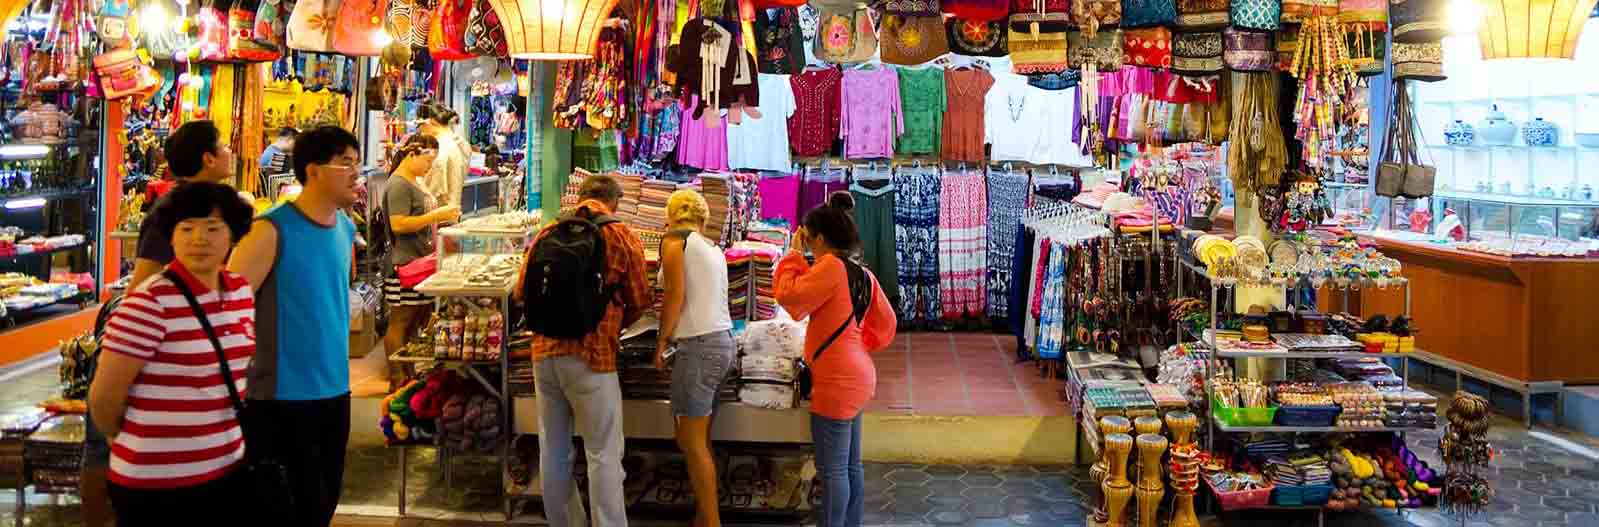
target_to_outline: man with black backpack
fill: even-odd
[[[565,527],[572,523],[564,505],[570,502],[574,488],[571,476],[573,434],[582,435],[587,460],[592,524],[598,527],[621,527],[627,524],[624,493],[622,400],[616,367],[622,329],[637,321],[652,301],[646,275],[642,242],[630,228],[611,217],[623,194],[617,179],[606,175],[591,175],[582,183],[576,211],[542,230],[529,251],[515,293],[526,305],[526,326],[535,334],[531,346],[540,416],[540,463],[546,514],[552,527]]]

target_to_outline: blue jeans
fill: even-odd
[[[535,363],[535,384],[540,414],[540,470],[546,517],[552,527],[572,526],[571,508],[561,506],[572,502],[573,495],[572,466],[575,454],[572,439],[575,433],[583,438],[588,470],[592,527],[626,527],[623,457],[624,449],[621,397],[618,373],[594,373],[580,357],[570,355],[550,358]]]
[[[811,418],[811,427],[818,471],[824,486],[818,527],[860,527],[863,523],[864,501],[864,468],[861,456],[862,414],[846,421],[832,419],[812,413]]]

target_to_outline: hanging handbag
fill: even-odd
[[[1278,61],[1277,69],[1281,71],[1289,71],[1292,66],[1292,62],[1298,51],[1300,30],[1302,26],[1298,24],[1283,25],[1275,35]]]
[[[1121,0],[1121,27],[1126,28],[1133,28],[1167,26],[1175,23],[1177,16],[1176,6],[1174,0]]]
[[[1071,11],[1071,0],[1011,0],[1011,7],[1010,11],[1012,15],[1047,14],[1056,13],[1069,15]]]
[[[1339,0],[1337,17],[1340,23],[1346,25],[1362,25],[1376,31],[1383,32],[1387,31],[1388,13],[1388,0]]]
[[[958,18],[977,21],[1003,21],[1010,12],[1010,0],[942,0],[941,5],[944,13],[952,15]]]
[[[1373,76],[1382,74],[1386,55],[1386,36],[1384,32],[1371,29],[1363,24],[1345,24],[1345,63],[1360,76]]]
[[[1009,54],[1004,23],[997,21],[985,21],[957,18],[948,18],[945,24],[947,38],[952,52],[959,55],[985,57],[1002,57]]]
[[[438,7],[433,15],[427,43],[429,54],[436,60],[462,60],[473,57],[465,48],[464,41],[466,22],[469,11],[466,0],[439,0]]]
[[[333,47],[338,53],[348,56],[378,56],[381,52],[382,48],[377,37],[383,31],[384,17],[388,11],[387,0],[343,0],[333,32]]]
[[[1433,166],[1420,164],[1416,142],[1417,128],[1413,102],[1408,94],[1408,82],[1402,79],[1395,79],[1393,83],[1393,96],[1390,108],[1390,118],[1384,144],[1384,150],[1376,179],[1375,190],[1379,196],[1417,198],[1430,196],[1433,192],[1436,172]]]
[[[844,259],[852,312],[823,342],[812,356],[808,365],[803,359],[797,365],[796,371],[797,393],[802,400],[811,398],[813,385],[812,371],[814,364],[819,362],[822,355],[841,335],[851,324],[860,325],[874,301],[872,282],[865,269],[856,263]]]
[[[1172,37],[1171,31],[1164,27],[1124,30],[1124,51],[1126,63],[1132,65],[1159,68],[1170,68],[1172,59],[1171,45]]]
[[[187,62],[189,58],[189,52],[194,46],[194,36],[189,31],[169,30],[163,31],[140,31],[145,47],[153,58],[172,60],[176,62]],[[178,11],[173,14],[176,19],[184,19],[184,11]],[[162,5],[171,6],[163,1]],[[150,0],[154,2],[163,0]]]
[[[128,27],[127,20],[130,10],[128,0],[104,0],[98,2],[98,7],[95,13],[95,26],[99,39],[109,47],[119,47],[128,40]]]
[[[1124,38],[1123,32],[1118,29],[1100,30],[1092,39],[1085,38],[1085,32],[1075,31],[1068,33],[1069,65],[1073,68],[1080,68],[1091,63],[1098,71],[1112,71],[1121,68],[1125,61]]]
[[[1338,14],[1339,0],[1283,0],[1281,11],[1281,23],[1301,23],[1312,18],[1323,17],[1332,17]]]
[[[870,8],[860,7],[849,12],[823,11],[818,28],[814,53],[821,61],[843,64],[853,64],[867,61],[877,52],[878,40],[876,30],[872,21]]]
[[[1282,5],[1281,0],[1230,0],[1229,6],[1230,24],[1235,28],[1260,31],[1275,31],[1279,29],[1281,20]]]
[[[152,68],[141,61],[137,53],[130,49],[124,48],[107,52],[96,56],[93,61],[97,82],[102,95],[107,100],[119,99],[157,88],[162,80],[159,74]]]
[[[1185,31],[1203,31],[1218,30],[1228,25],[1230,21],[1228,0],[1176,0],[1176,7],[1178,15],[1176,21],[1176,28]]]
[[[803,71],[805,64],[804,40],[798,11],[793,8],[780,8],[775,11],[775,16],[766,9],[756,10],[755,28],[758,49],[757,64],[759,73],[778,74],[797,74]]]
[[[942,15],[907,15],[890,13],[885,15],[882,24],[881,59],[884,63],[902,65],[916,65],[926,63],[948,53],[949,49],[945,34]]]
[[[1090,38],[1096,37],[1099,27],[1113,27],[1120,24],[1122,17],[1122,7],[1121,0],[1072,0],[1070,8],[1072,22]]]
[[[208,62],[219,62],[227,60],[228,42],[228,11],[231,7],[231,1],[219,1],[201,8],[195,17],[195,23],[198,28],[199,35],[195,46],[190,52],[191,59]]]
[[[334,52],[333,43],[334,28],[337,15],[340,11],[340,0],[298,0],[288,22],[286,40],[289,47],[295,50],[326,53]]]
[[[1222,33],[1218,31],[1197,33],[1179,33],[1173,37],[1173,46],[1172,73],[1188,76],[1199,76],[1214,75],[1224,70],[1223,58],[1224,46]]]
[[[278,47],[286,46],[286,39],[287,23],[295,6],[295,0],[262,0],[257,10],[253,31],[254,40],[271,44]]]
[[[1437,42],[1447,35],[1446,14],[1446,0],[1389,0],[1389,21],[1392,33],[1392,40],[1396,43],[1414,43]]]
[[[241,470],[245,471],[245,478],[249,485],[246,494],[253,503],[248,508],[253,520],[259,520],[262,525],[289,525],[296,521],[289,517],[295,509],[294,497],[287,470],[283,464],[249,447],[250,430],[272,424],[257,422],[261,418],[249,409],[236,387],[234,375],[217,333],[187,282],[174,271],[168,270],[162,274],[174,284],[187,302],[193,314],[213,347],[221,377],[229,395],[229,402],[234,411],[241,430],[245,431],[246,454]]]
[[[503,27],[496,12],[488,0],[473,0],[470,12],[464,41],[467,52],[480,56],[493,57],[509,57],[508,49]]]
[[[1443,71],[1441,42],[1411,43],[1393,42],[1392,72],[1394,79],[1407,79],[1428,82],[1440,81],[1447,78]]]
[[[1013,72],[1018,74],[1057,73],[1069,69],[1068,54],[1069,49],[1067,34],[1070,30],[1068,16],[1063,13],[1046,14],[1024,14],[1012,15],[1007,25],[1007,42],[1011,56]]]
[[[1233,71],[1271,71],[1276,67],[1277,61],[1275,42],[1271,33],[1239,30],[1229,27],[1223,31],[1224,43],[1223,59],[1226,66]]]
[[[255,40],[256,19],[259,6],[249,7],[242,0],[235,3],[228,13],[228,34],[227,55],[230,60],[242,62],[272,62],[281,57],[282,53],[276,44]]]

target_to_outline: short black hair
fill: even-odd
[[[292,127],[282,127],[278,132],[277,137],[281,138],[297,136],[300,132],[298,130]]]
[[[603,174],[594,174],[585,178],[581,184],[579,191],[579,200],[595,199],[607,204],[612,204],[618,202],[623,194],[621,186],[617,179],[609,175]]]
[[[237,243],[250,229],[254,214],[254,208],[242,199],[236,191],[227,185],[205,182],[193,182],[179,185],[165,195],[153,213],[158,220],[157,226],[170,240],[178,224],[185,220],[207,217],[217,211],[229,228],[232,242]]]
[[[296,180],[303,185],[308,180],[308,165],[329,163],[348,149],[360,150],[360,141],[353,133],[336,126],[329,125],[313,129],[297,136],[292,151],[293,167]]]
[[[217,146],[221,138],[220,131],[211,120],[197,120],[184,123],[171,133],[165,145],[165,156],[170,170],[175,178],[186,179],[197,175],[204,167],[204,153],[217,154]]]

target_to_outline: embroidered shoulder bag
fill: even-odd
[[[878,43],[877,34],[871,19],[870,10],[864,7],[846,12],[823,10],[818,27],[814,53],[818,59],[831,63],[848,64],[866,62],[877,51]]]
[[[1279,29],[1281,20],[1282,5],[1281,0],[1230,0],[1229,11],[1232,26],[1236,28],[1260,31],[1275,31]]]
[[[1092,64],[1098,71],[1111,71],[1121,68],[1125,61],[1124,40],[1122,29],[1104,29],[1091,38],[1086,37],[1086,32],[1076,31],[1068,33],[1069,65],[1075,69]]]
[[[1003,21],[984,21],[950,17],[946,22],[946,34],[952,52],[959,55],[989,57],[1002,57],[1009,54]]]
[[[1448,33],[1445,21],[1445,0],[1389,0],[1389,20],[1392,31],[1392,40],[1397,43],[1413,43],[1438,42]]]
[[[1222,56],[1224,48],[1222,32],[1204,32],[1202,33],[1180,33],[1174,36],[1173,47],[1172,72],[1180,75],[1199,76],[1216,74],[1223,70]]]
[[[1428,82],[1440,81],[1446,79],[1443,69],[1441,43],[1437,42],[1421,43],[1411,43],[1393,42],[1393,76],[1397,79],[1407,79]]]
[[[1177,16],[1176,6],[1174,0],[1121,0],[1121,7],[1122,17],[1121,26],[1125,28],[1133,28],[1167,26],[1175,23]]]
[[[1007,30],[1007,39],[1014,72],[1018,74],[1057,73],[1069,69],[1067,33],[1069,29],[1067,14],[1029,14],[1011,15]]]
[[[881,58],[884,63],[902,65],[915,65],[928,62],[949,52],[942,21],[942,15],[906,15],[889,13],[885,15],[882,24]]]
[[[1185,31],[1204,31],[1217,30],[1229,24],[1229,7],[1228,0],[1176,0],[1176,6],[1178,14],[1176,21],[1176,28]]]
[[[1124,51],[1126,63],[1133,65],[1158,68],[1170,68],[1172,60],[1172,34],[1166,27],[1153,27],[1140,29],[1129,29],[1124,31]]]
[[[1224,63],[1230,69],[1236,71],[1270,71],[1275,68],[1277,61],[1275,42],[1271,33],[1239,30],[1234,28],[1228,28],[1223,32],[1224,40]]]

